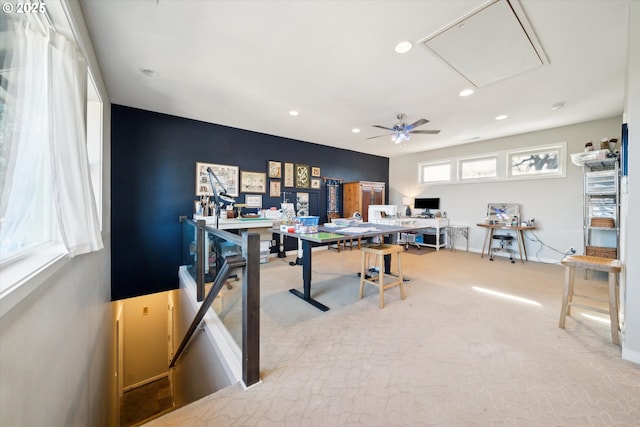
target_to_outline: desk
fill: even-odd
[[[301,292],[297,289],[290,289],[289,292],[324,312],[330,308],[312,298],[311,299],[312,243],[330,243],[349,238],[365,238],[392,234],[420,229],[412,225],[396,226],[382,224],[364,223],[361,223],[347,227],[319,227],[319,232],[310,234],[292,233],[275,228],[271,232],[299,239],[302,241],[303,292]],[[385,255],[385,272],[389,269],[390,260]]]
[[[500,224],[478,223],[477,226],[482,227],[487,229],[483,246],[481,254],[481,259],[484,255],[486,245],[488,240],[489,244],[489,251],[491,247],[491,242],[495,228],[496,229],[514,230],[516,233],[516,239],[518,244],[518,248],[520,257],[520,261],[523,263],[523,259],[522,254],[524,250],[525,259],[524,259],[528,261],[526,250],[526,246],[524,240],[524,231],[529,230],[535,229],[535,226],[513,226],[504,224]]]
[[[442,247],[446,246],[447,242],[441,240],[441,230],[446,228],[448,226],[449,222],[448,218],[432,218],[410,217],[404,217],[402,218],[386,218],[371,220],[372,223],[399,226],[409,226],[413,227],[412,231],[424,229],[435,229],[434,243],[429,243],[425,241],[421,243],[416,243],[416,245],[434,248],[438,251]],[[433,234],[430,232],[422,234],[431,235]]]

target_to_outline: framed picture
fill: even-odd
[[[278,180],[271,180],[270,183],[269,190],[270,188],[269,195],[271,197],[279,198],[281,195],[281,182]]]
[[[314,177],[320,177],[321,175],[321,171],[319,167],[315,167],[315,166],[311,168],[311,176]]]
[[[321,179],[317,178],[311,178],[311,182],[310,187],[312,189],[320,189],[321,187]]]
[[[310,188],[310,169],[308,165],[296,164],[295,167],[295,188],[301,188],[305,189]]]
[[[284,184],[283,182],[284,187],[294,187],[294,164],[292,163],[286,163],[285,161],[284,166]]]
[[[298,192],[296,195],[296,208],[297,216],[309,216],[309,193]]]
[[[209,196],[213,194],[207,169],[210,167],[215,175],[214,180],[217,176],[216,188],[218,192],[222,192],[226,190],[227,194],[236,198],[239,194],[239,182],[238,178],[239,170],[238,166],[234,166],[198,162],[196,162],[196,196]]]
[[[240,188],[241,192],[266,193],[266,173],[257,172],[241,171]]]
[[[262,196],[260,195],[245,195],[245,203],[247,208],[262,208]]]
[[[268,164],[268,177],[271,178],[281,178],[281,162],[277,161],[269,161]]]

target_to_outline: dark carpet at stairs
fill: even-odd
[[[123,427],[134,425],[172,407],[173,403],[168,377],[163,378],[124,393],[121,402],[120,426]]]

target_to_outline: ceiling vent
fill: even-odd
[[[419,43],[437,56],[458,73],[476,87],[485,86],[495,82],[539,67],[549,62],[518,0],[492,0],[492,1]]]

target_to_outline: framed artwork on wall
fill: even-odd
[[[238,181],[239,168],[235,166],[196,162],[196,196],[209,196],[213,195],[208,172],[208,168],[210,167],[220,183],[216,183],[218,192],[222,192],[221,184],[223,187],[227,194],[236,198],[239,194],[239,179]]]
[[[245,203],[247,208],[262,208],[262,196],[260,195],[245,195]]]
[[[294,164],[292,163],[286,163],[285,161],[284,166],[284,184],[283,182],[284,187],[294,187]]]
[[[321,179],[317,178],[312,178],[311,181],[310,188],[313,189],[320,189],[321,187]]]
[[[315,166],[311,168],[311,176],[314,177],[319,177],[321,176],[321,172],[320,167],[315,167]]]
[[[268,164],[268,177],[271,178],[281,178],[281,162],[277,161],[269,161]]]
[[[240,187],[241,192],[266,193],[266,174],[261,172],[257,172],[241,171]]]
[[[308,165],[296,164],[295,167],[295,188],[301,188],[306,189],[310,188],[310,169]]]
[[[304,192],[298,192],[296,195],[296,208],[297,216],[309,216],[309,193]]]
[[[281,182],[278,180],[271,180],[270,183],[270,187],[269,196],[279,198],[281,195]]]

